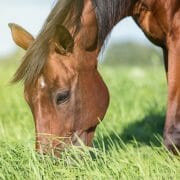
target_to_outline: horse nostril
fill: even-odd
[[[56,104],[59,105],[67,101],[70,97],[70,91],[61,91],[63,92],[59,92],[56,97]]]

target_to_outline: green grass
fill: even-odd
[[[0,179],[26,179],[30,180],[47,179],[136,179],[164,179],[180,179],[180,165],[179,158],[168,152],[162,144],[162,136],[166,107],[166,95],[167,91],[165,75],[162,67],[141,68],[139,67],[101,67],[100,70],[109,88],[111,99],[111,103],[105,118],[97,129],[94,141],[94,148],[90,149],[85,147],[81,149],[73,147],[68,149],[62,154],[62,158],[58,159],[52,156],[41,156],[34,151],[34,125],[30,111],[23,98],[23,90],[21,85],[8,86],[8,81],[15,70],[17,65],[10,65],[10,63],[0,63]]]

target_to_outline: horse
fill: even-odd
[[[147,37],[152,42],[163,49],[165,69],[167,78],[168,90],[168,100],[165,127],[164,128],[164,143],[169,150],[175,153],[177,149],[180,149],[180,61],[180,41],[179,37],[180,29],[180,0],[79,0],[59,0],[52,9],[39,34],[36,38],[20,26],[12,23],[9,25],[11,29],[13,39],[17,45],[27,50],[22,62],[15,74],[12,81],[14,83],[21,81],[24,83],[24,92],[25,98],[30,107],[35,121],[36,137],[36,150],[45,153],[52,149],[55,151],[64,149],[68,145],[80,145],[79,139],[87,146],[91,146],[95,131],[99,123],[103,118],[108,108],[109,102],[109,93],[107,87],[100,75],[97,68],[98,63],[97,58],[98,54],[103,46],[106,38],[110,33],[114,26],[125,17],[131,16]]]

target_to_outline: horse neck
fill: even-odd
[[[75,44],[82,49],[89,51],[97,52],[98,46],[97,47],[98,30],[98,26],[96,18],[96,16],[93,5],[92,4],[92,0],[84,0],[84,7],[82,12],[81,21],[81,27],[78,33],[78,34],[75,38]]]
[[[75,41],[78,45],[79,46],[87,50],[96,50],[96,52],[99,52],[103,44],[106,37],[111,31],[114,26],[122,19],[125,17],[132,15],[132,10],[134,5],[137,0],[115,0],[111,1],[107,0],[84,0],[84,7],[82,12],[81,21],[81,27],[77,37],[76,37]],[[99,44],[97,44],[97,43],[99,39]]]

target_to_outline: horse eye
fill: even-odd
[[[63,91],[59,93],[58,93],[56,97],[56,104],[59,105],[65,102],[69,99],[70,95],[70,91]]]

